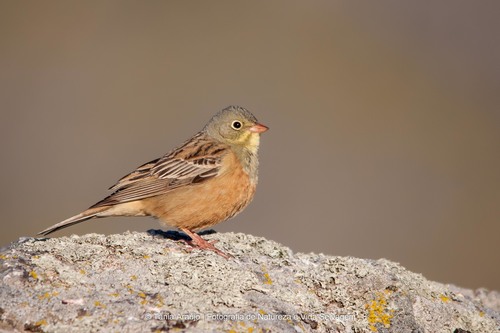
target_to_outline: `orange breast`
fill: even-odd
[[[234,216],[246,207],[251,201],[255,192],[256,184],[251,181],[234,154],[230,153],[224,158],[223,167],[219,175],[202,183],[179,188],[164,195],[150,198],[143,200],[144,208],[147,213],[157,218],[166,225],[186,228],[192,230],[198,230],[212,226]]]

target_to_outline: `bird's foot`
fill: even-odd
[[[194,239],[190,241],[188,241],[188,244],[192,246],[193,248],[197,248],[201,250],[210,250],[227,259],[232,258],[233,256],[222,251],[213,245],[218,241],[212,241],[214,242],[207,241],[200,237],[200,240]]]
[[[197,234],[186,229],[180,229],[184,232],[191,237],[191,241],[184,241],[188,244],[194,248],[197,248],[201,250],[208,250],[212,251],[221,256],[227,259],[232,258],[233,258],[233,256],[222,251],[214,246],[214,244],[219,241],[217,240],[211,241],[207,241]]]

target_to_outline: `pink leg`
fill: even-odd
[[[205,240],[200,236],[196,233],[184,228],[180,228],[183,232],[190,236],[192,240],[189,244],[194,247],[203,250],[210,250],[227,259],[231,258],[232,256],[223,252],[215,247],[215,246],[212,244],[216,242],[209,242]]]

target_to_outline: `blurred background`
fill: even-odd
[[[169,151],[202,128],[214,113],[231,104],[245,106],[272,129],[262,136],[260,182],[254,202],[239,216],[214,228],[221,232],[245,232],[277,241],[297,252],[321,252],[332,255],[390,259],[430,279],[471,288],[500,289],[500,26],[498,1],[376,1],[104,1],[58,2],[4,1],[0,3],[0,66],[1,224],[0,245],[5,245],[21,236],[29,236],[84,209],[106,196],[108,187],[136,167]],[[152,218],[110,218],[90,221],[54,234],[116,233],[160,227]]]

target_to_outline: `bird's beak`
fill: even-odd
[[[258,123],[253,126],[249,128],[249,131],[253,133],[262,133],[268,130],[269,129],[267,126]]]

